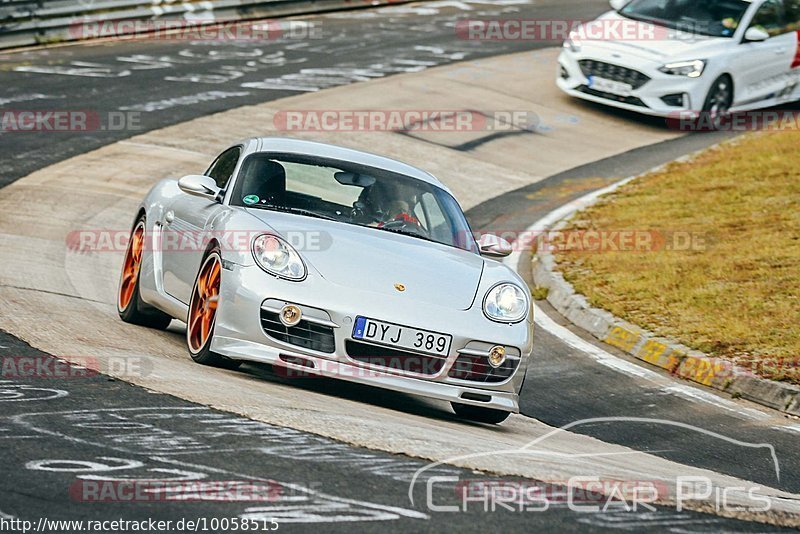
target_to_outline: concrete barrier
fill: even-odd
[[[404,3],[408,0],[185,0],[178,2],[174,0],[57,0],[53,1],[7,0],[0,3],[0,49],[4,49],[81,40],[106,36],[134,35],[156,31],[162,31],[173,23],[175,28],[200,27],[218,24],[275,17],[370,7],[389,4]]]

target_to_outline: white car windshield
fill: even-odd
[[[337,160],[326,160],[306,156],[258,153],[247,157],[243,163],[232,192],[230,205],[285,212],[303,216],[321,218],[405,235],[478,253],[477,246],[462,211],[455,199],[443,189],[421,180],[379,169]]]
[[[744,0],[633,0],[618,12],[623,16],[636,20],[644,21],[688,33],[718,37],[732,37],[751,3]]]

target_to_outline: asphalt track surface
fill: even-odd
[[[347,514],[363,519],[385,514],[394,520],[361,522],[357,528],[433,530],[448,527],[467,530],[539,528],[585,529],[598,528],[708,530],[766,530],[762,527],[694,513],[608,514],[587,518],[557,507],[545,513],[435,514],[424,520],[413,515],[428,511],[410,508],[406,494],[408,473],[423,462],[326,442],[322,446],[375,457],[348,463],[335,455],[302,454],[264,452],[287,438],[276,429],[256,428],[258,443],[254,445],[252,425],[238,417],[222,431],[193,436],[208,448],[179,454],[148,448],[148,439],[121,439],[122,447],[92,441],[91,437],[114,431],[108,417],[126,432],[157,420],[160,428],[180,436],[196,432],[190,415],[157,417],[152,413],[203,413],[201,420],[212,426],[227,415],[99,376],[63,384],[0,383],[4,408],[0,430],[6,455],[0,516],[69,518],[160,517],[236,517],[246,508],[265,508],[252,513],[281,517],[273,508],[276,503],[88,503],[79,507],[66,489],[77,480],[76,464],[30,464],[42,460],[113,462],[137,460],[143,464],[126,471],[125,476],[154,478],[151,470],[179,468],[217,480],[281,481],[279,495],[290,495],[296,503],[317,503],[305,509],[299,504],[288,516],[312,513]],[[128,42],[73,46],[1,56],[0,101],[8,109],[83,109],[140,113],[141,130],[97,131],[90,134],[0,134],[0,184],[4,185],[37,169],[131,135],[230,108],[357,81],[451,62],[528,49],[548,43],[470,42],[454,38],[452,23],[466,14],[460,7],[434,4],[308,19],[321,22],[324,39],[264,45],[225,43]],[[522,412],[555,427],[588,417],[631,415],[681,421],[745,441],[773,443],[781,462],[782,476],[777,481],[768,458],[743,458],[741,450],[690,432],[638,424],[592,424],[574,430],[691,465],[700,466],[794,492],[800,490],[795,433],[765,427],[739,411],[682,398],[581,357],[546,332],[540,330],[522,401]],[[475,228],[524,228],[555,207],[589,190],[580,181],[589,177],[621,177],[637,173],[718,140],[715,136],[694,136],[650,147],[564,174],[474,208],[468,215]],[[605,2],[549,2],[540,4],[474,5],[469,17],[587,18],[605,9]],[[70,395],[57,406],[60,414],[40,415],[35,403],[18,400],[48,394],[46,389],[69,389]],[[0,341],[0,354],[42,355],[6,334]],[[391,459],[404,465],[378,473],[365,471],[364,464],[392,464]],[[223,453],[210,436],[227,438]],[[298,440],[326,440],[303,434]],[[541,202],[529,201],[534,192]],[[462,479],[477,476],[460,472]]]
[[[527,0],[510,0],[493,5],[480,2],[436,2],[395,6],[378,10],[358,10],[306,18],[310,29],[288,29],[273,40],[234,41],[226,40],[189,42],[170,40],[121,41],[60,47],[13,54],[0,54],[0,105],[10,110],[88,110],[102,116],[101,128],[84,134],[55,135],[7,134],[0,136],[0,186],[47,165],[142,132],[244,105],[265,102],[292,95],[460,61],[556,45],[552,42],[498,41],[465,40],[456,36],[455,21],[471,18],[490,19],[494,18],[587,19],[605,11],[607,3],[601,0],[547,0],[529,4]],[[104,120],[107,113],[133,113],[132,128],[117,128],[118,119]],[[258,125],[254,125],[253,135],[258,136]]]
[[[304,531],[319,528],[334,532],[461,531],[465,532],[545,530],[576,531],[615,529],[660,530],[666,527],[701,532],[734,531],[761,532],[766,526],[662,507],[632,511],[610,507],[608,514],[578,513],[567,507],[565,487],[509,478],[500,479],[448,466],[433,469],[414,485],[415,507],[409,503],[409,480],[425,461],[352,447],[321,437],[250,420],[100,376],[81,376],[77,370],[73,380],[6,381],[0,384],[0,401],[5,405],[0,421],[0,437],[4,445],[4,475],[0,483],[3,518],[11,516],[37,524],[41,520],[106,520],[205,521],[211,532],[231,532],[207,521],[240,518],[279,523],[279,531]],[[549,509],[535,500],[526,505],[531,511],[484,508],[483,502],[469,502],[466,512],[431,512],[424,506],[429,497],[436,506],[463,506],[458,491],[467,483],[500,481],[541,488]],[[0,345],[20,357],[53,359],[7,335],[1,335]],[[603,497],[572,493],[577,506],[605,505]],[[436,481],[431,492],[427,490],[428,477],[456,477],[459,481]],[[57,403],[38,402],[58,395],[67,392]],[[44,531],[75,532],[75,526]],[[164,482],[170,482],[171,491],[159,490]]]

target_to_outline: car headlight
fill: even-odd
[[[255,238],[252,247],[253,255],[256,262],[263,270],[277,277],[298,281],[304,279],[306,275],[306,268],[299,254],[291,245],[281,238],[271,234],[264,234]]]
[[[525,292],[516,285],[508,283],[503,283],[495,286],[489,290],[484,300],[484,312],[489,319],[500,322],[514,323],[523,320],[527,315],[529,308],[528,298]]]
[[[684,76],[692,78],[696,78],[701,76],[706,66],[706,60],[693,60],[691,61],[685,61],[670,63],[666,64],[659,68],[659,71],[671,75]]]
[[[563,48],[567,49],[574,53],[579,53],[581,50],[581,43],[576,35],[571,35],[563,42]]]

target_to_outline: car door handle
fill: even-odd
[[[778,49],[773,52],[777,55],[782,55],[786,53],[787,49],[785,48],[780,48],[782,49]]]
[[[172,211],[168,211],[165,215],[164,219],[167,224],[169,224],[173,222],[174,220],[174,212]]]

